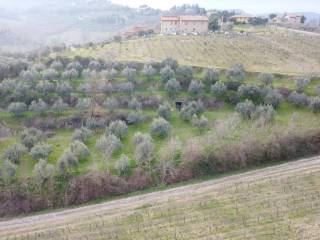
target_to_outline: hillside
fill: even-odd
[[[319,234],[319,199],[320,161],[319,157],[303,160],[232,176],[188,186],[113,201],[100,204],[34,216],[0,222],[0,239],[124,239],[283,239],[316,239]]]
[[[320,51],[319,47],[320,41],[320,36],[313,36],[302,34],[289,32],[284,30],[264,29],[259,29],[258,33],[227,35],[222,34],[210,36],[158,36],[151,38],[145,38],[126,41],[111,44],[88,49],[78,49],[68,53],[67,55],[77,56],[76,55],[97,57],[107,60],[156,61],[160,61],[167,57],[172,57],[178,60],[180,64],[187,65],[207,67],[217,67],[226,68],[235,63],[242,63],[248,71],[299,74],[320,73]]]

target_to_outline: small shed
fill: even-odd
[[[183,101],[176,101],[175,105],[177,110],[180,111],[181,111],[182,108],[184,103]]]

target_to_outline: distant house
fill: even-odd
[[[235,15],[230,17],[231,21],[235,22],[236,23],[242,23],[244,24],[249,23],[250,19],[252,18],[251,16],[241,15]]]
[[[161,33],[164,34],[186,33],[207,33],[208,31],[208,27],[209,21],[208,16],[162,16],[161,19]]]
[[[290,13],[284,13],[284,14],[277,16],[273,21],[273,22],[280,23],[287,23],[298,24],[302,23],[304,16],[300,14]]]

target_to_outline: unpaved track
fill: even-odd
[[[207,192],[228,186],[237,183],[243,183],[268,180],[285,176],[293,176],[302,172],[305,174],[314,172],[320,169],[320,157],[305,159],[280,165],[265,168],[260,170],[256,170],[245,173],[208,181],[200,183],[152,193],[111,201],[104,203],[64,210],[54,212],[35,216],[24,217],[8,220],[0,220],[0,239],[6,239],[11,236],[22,234],[32,234],[38,232],[50,231],[54,229],[64,228],[67,225],[79,224],[81,221],[89,223],[92,218],[106,214],[112,217],[120,216],[125,211],[130,212],[137,208],[147,204],[158,204],[166,202],[173,198],[188,198],[190,194],[194,195]]]

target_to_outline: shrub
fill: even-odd
[[[152,137],[148,134],[144,134],[140,132],[138,132],[134,134],[133,140],[133,144],[136,146],[143,142],[144,141],[152,141]]]
[[[92,100],[89,98],[82,98],[78,99],[78,104],[77,102],[76,108],[78,108],[82,110],[86,110],[90,108],[92,104]]]
[[[38,79],[39,79],[39,73],[33,70],[27,70],[25,71],[24,71],[20,74],[23,80],[27,81],[32,83],[33,82]]]
[[[136,111],[140,111],[142,109],[142,105],[141,102],[138,101],[137,98],[133,98],[129,103],[128,106],[131,110],[132,109]]]
[[[40,186],[42,186],[48,181],[53,178],[55,171],[55,167],[47,162],[46,160],[42,159],[40,159],[38,163],[34,166],[33,173],[34,176],[37,182]]]
[[[27,105],[25,103],[21,102],[15,102],[11,103],[8,107],[8,112],[14,114],[14,116],[19,117],[23,115],[27,110]]]
[[[45,159],[47,159],[50,154],[52,151],[52,146],[48,144],[44,143],[37,143],[31,150],[30,152],[31,156],[34,160]]]
[[[202,102],[198,101],[193,101],[183,106],[183,107],[180,113],[181,118],[186,121],[190,121],[194,115],[198,115],[197,116],[203,112],[204,110],[204,108]]]
[[[187,89],[189,86],[193,78],[193,68],[188,66],[180,66],[177,68],[176,75],[178,80],[183,88]]]
[[[15,164],[19,164],[21,159],[23,155],[27,153],[27,151],[26,147],[21,144],[12,144],[11,146],[6,149],[4,155],[4,159],[6,159],[10,161]]]
[[[73,133],[72,140],[75,141],[80,141],[84,143],[92,136],[92,131],[89,129],[85,127],[82,127],[82,128],[75,130],[74,135]]]
[[[198,129],[200,133],[203,133],[208,127],[209,122],[207,118],[203,116],[202,115],[199,119],[196,115],[194,115],[192,121],[192,125]]]
[[[127,67],[122,71],[122,76],[126,78],[129,82],[135,82],[136,80],[137,72],[136,74],[136,69]]]
[[[174,78],[175,77],[175,73],[174,70],[172,70],[170,66],[166,65],[165,67],[160,70],[161,79],[162,83],[166,84],[169,80]]]
[[[79,73],[82,72],[83,68],[82,64],[78,61],[74,61],[74,62],[69,63],[67,67],[68,70],[72,69],[76,69]]]
[[[318,95],[319,97],[320,95],[320,83],[316,88],[316,92]]]
[[[165,88],[168,93],[168,94],[170,97],[174,97],[178,94],[181,89],[180,83],[175,79],[172,79],[170,80],[166,83]]]
[[[320,113],[320,97],[313,97],[315,98],[311,98],[310,102],[309,107],[314,113]]]
[[[93,71],[100,71],[102,66],[101,65],[99,61],[93,60],[89,62],[88,68]]]
[[[71,70],[67,70],[63,72],[62,77],[63,79],[70,80],[75,79],[79,77],[79,72],[75,69],[69,69]]]
[[[83,142],[79,141],[73,141],[70,146],[70,150],[74,155],[77,159],[82,160],[86,158],[90,155],[90,152],[88,148]]]
[[[112,80],[118,75],[118,71],[116,69],[112,68],[113,69],[110,69],[106,71],[102,71],[101,74],[102,77],[107,79]]]
[[[219,81],[219,78],[220,74],[218,70],[214,69],[208,69],[205,71],[204,78],[204,84],[208,86],[214,85],[215,83]]]
[[[4,160],[3,165],[2,163],[2,168],[0,170],[0,179],[6,180],[12,178],[16,175],[16,171],[17,167],[15,164],[8,160]]]
[[[150,169],[152,160],[153,160],[154,155],[154,151],[155,147],[152,141],[153,140],[146,140],[140,143],[141,144],[136,145],[135,152],[135,158],[139,166],[144,166]]]
[[[48,69],[44,71],[43,74],[43,79],[46,80],[53,80],[58,79],[59,75],[59,74],[56,70],[52,69]]]
[[[59,83],[56,88],[56,92],[61,96],[69,96],[72,90],[72,88],[69,83],[68,83],[62,82],[64,83]]]
[[[65,151],[62,156],[58,159],[57,164],[59,170],[63,173],[68,171],[78,166],[79,162],[76,156],[75,156],[69,149]]]
[[[251,119],[253,116],[255,112],[256,107],[255,107],[254,103],[250,100],[246,99],[245,102],[241,102],[236,105],[236,111],[243,117],[241,118],[247,119]]]
[[[242,64],[233,64],[230,69],[226,71],[226,76],[229,81],[242,82],[245,78],[245,72],[244,68]]]
[[[259,76],[259,81],[260,79],[261,83],[265,85],[265,86],[272,85],[273,81],[274,81],[274,77],[273,74],[267,73],[261,73]]]
[[[219,98],[220,98],[226,95],[227,91],[227,88],[225,84],[221,82],[216,82],[215,84],[211,86],[211,90],[213,94]]]
[[[308,106],[309,104],[309,100],[308,96],[302,93],[297,93],[293,92],[295,93],[291,93],[288,98],[288,101],[297,107],[299,107]]]
[[[60,96],[53,104],[51,108],[53,112],[60,114],[64,111],[66,111],[69,107],[69,105],[63,101],[63,100]]]
[[[48,109],[48,105],[41,99],[40,99],[37,101],[35,100],[31,102],[31,105],[29,106],[29,110],[37,113],[41,115],[45,113]]]
[[[176,60],[172,58],[167,58],[161,62],[161,66],[163,67],[168,66],[174,70],[176,70],[178,68],[178,64],[177,60]]]
[[[239,96],[245,99],[248,99],[254,101],[252,102],[257,102],[261,101],[264,95],[264,91],[260,88],[258,86],[252,85],[241,85],[238,90],[238,92]]]
[[[112,97],[111,97],[107,99],[104,104],[107,109],[112,113],[113,112],[119,107],[119,103],[117,99]]]
[[[167,103],[163,103],[165,104],[161,104],[158,109],[157,112],[159,117],[161,117],[167,120],[168,122],[171,118],[171,108],[169,104]]]
[[[256,119],[256,124],[258,124],[258,126],[264,126],[268,124],[269,123],[273,122],[276,114],[276,112],[271,105],[261,105],[257,107],[254,114],[254,118]]]
[[[277,109],[280,105],[283,100],[283,99],[282,95],[277,92],[273,90],[269,90],[267,94],[264,99],[264,103],[267,105],[269,105],[273,106],[274,109]]]
[[[39,93],[46,94],[53,93],[55,90],[55,85],[53,83],[46,81],[41,81],[36,85],[36,89]]]
[[[96,148],[103,153],[108,157],[112,155],[114,152],[119,150],[122,148],[122,144],[120,139],[116,136],[111,134],[111,135],[106,136],[104,135],[98,140],[96,144]]]
[[[56,60],[52,62],[50,66],[50,68],[55,70],[58,71],[62,71],[64,67],[62,63],[60,62],[62,61]]]
[[[35,128],[31,128],[29,129],[25,129],[21,134],[21,135],[20,139],[22,144],[29,149],[30,149],[37,143],[45,139],[43,132]]]
[[[106,130],[106,135],[114,135],[121,139],[122,139],[126,136],[128,132],[128,128],[126,123],[125,122],[121,120],[117,120],[110,123]]]
[[[296,79],[296,92],[299,93],[303,93],[307,85],[310,83],[311,79],[308,77],[300,77]]]
[[[146,76],[148,80],[150,80],[156,75],[157,71],[156,69],[152,67],[153,66],[149,64],[145,64],[143,68],[142,73]]]
[[[115,166],[116,169],[118,173],[118,175],[123,176],[127,175],[129,174],[131,169],[129,157],[126,155],[122,154],[120,158],[117,162]]]
[[[151,125],[150,130],[151,135],[158,137],[166,137],[170,134],[171,128],[170,123],[165,120],[166,119],[160,118],[156,118],[158,119],[154,119]]]
[[[132,93],[133,89],[134,91],[134,87],[133,83],[129,82],[125,82],[118,85],[118,91],[124,93],[128,93],[128,94]]]
[[[133,112],[128,115],[127,120],[128,124],[132,124],[132,125],[141,123],[144,119],[144,117],[143,117],[141,112],[137,111],[139,112]]]
[[[188,88],[189,93],[194,94],[201,94],[203,90],[203,84],[200,82],[193,80],[192,81],[189,86],[189,90]]]

